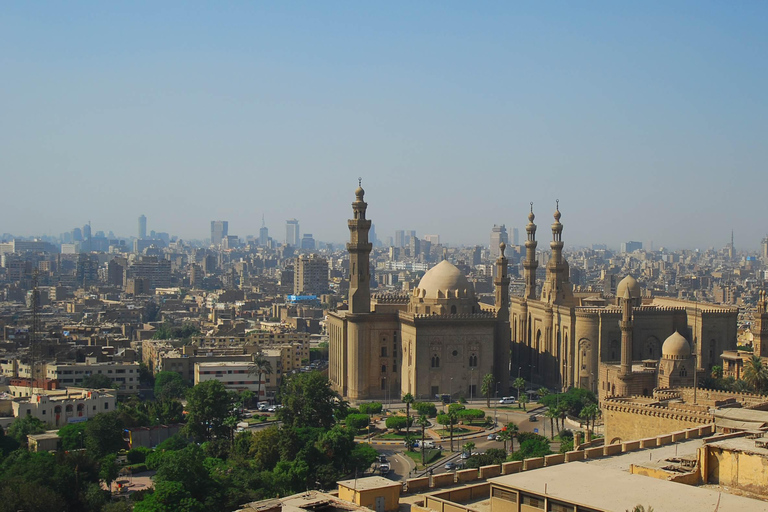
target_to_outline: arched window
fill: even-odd
[[[438,355],[436,354],[432,356],[431,361],[431,367],[434,368],[439,368],[440,366],[440,359]]]
[[[679,371],[679,376],[682,377],[687,377],[687,371],[685,367],[681,367]]]
[[[451,305],[451,314],[456,314],[457,312],[456,306],[455,305]]]
[[[477,365],[477,355],[473,354],[471,354],[469,358],[469,366],[472,367],[476,367]]]
[[[387,357],[387,347],[385,346],[381,346],[381,357]]]

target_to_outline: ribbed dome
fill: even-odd
[[[419,297],[435,299],[441,298],[457,298],[457,291],[459,297],[471,297],[474,293],[473,287],[464,275],[457,267],[446,260],[444,260],[424,274],[418,285],[416,292]]]
[[[639,283],[631,275],[627,275],[625,278],[620,281],[617,287],[616,293],[616,297],[621,298],[625,298],[625,294],[629,291],[629,298],[634,299],[640,299],[642,295],[641,294],[641,289]]]
[[[675,332],[664,341],[662,348],[662,358],[679,359],[687,358],[691,356],[691,349],[689,343],[682,335],[677,332]]]

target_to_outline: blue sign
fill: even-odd
[[[538,434],[539,431],[538,428],[534,428],[534,433]]]

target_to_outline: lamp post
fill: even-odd
[[[497,417],[498,397],[498,383],[496,383],[495,397],[494,404],[494,426],[496,427],[498,426]]]
[[[453,377],[450,378],[449,391],[449,403],[452,403],[452,387]]]
[[[474,367],[470,367],[470,403],[472,402],[473,398],[473,390],[474,392],[473,385],[474,380],[473,377],[474,371]]]

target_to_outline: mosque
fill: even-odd
[[[437,395],[446,394],[469,397],[481,395],[482,379],[487,374],[493,374],[499,390],[509,390],[510,349],[508,260],[504,254],[505,246],[501,246],[500,254],[496,262],[495,307],[478,303],[473,286],[459,269],[448,261],[443,261],[428,271],[409,295],[371,297],[370,286],[369,257],[372,246],[368,239],[371,221],[366,218],[367,205],[364,201],[364,190],[359,186],[352,204],[353,218],[349,220],[350,238],[347,248],[350,254],[349,310],[329,313],[327,321],[329,336],[329,379],[334,389],[348,400],[385,399],[398,400],[407,392],[420,399],[433,399]]]
[[[523,297],[510,297],[506,248],[502,243],[494,277],[495,305],[479,304],[472,285],[457,267],[445,260],[428,271],[409,295],[371,296],[369,261],[372,246],[367,237],[372,222],[366,218],[367,205],[362,187],[357,188],[352,206],[353,218],[349,220],[350,285],[348,310],[328,313],[327,327],[329,334],[329,378],[333,388],[348,400],[397,399],[408,392],[418,399],[433,399],[436,395],[479,396],[484,375],[492,373],[500,396],[511,392],[510,380],[520,375],[534,386],[560,390],[577,387],[593,390],[602,398],[652,394],[654,388],[691,385],[697,372],[704,374],[720,363],[721,354],[736,347],[737,308],[697,303],[677,299],[644,297],[640,285],[632,276],[626,276],[617,287],[616,299],[611,300],[598,293],[575,292],[569,278],[569,266],[563,255],[561,214],[557,205],[552,226],[551,254],[543,283],[537,284],[536,228],[532,204],[526,228],[525,289]]]

